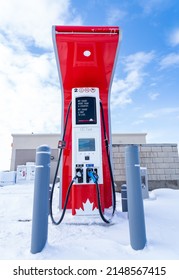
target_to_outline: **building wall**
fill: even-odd
[[[57,134],[53,133],[55,134],[12,134],[13,139],[12,150],[11,161],[11,165],[10,169],[12,170],[16,170],[17,166],[17,165],[24,164],[28,161],[35,161],[35,151],[38,146],[45,144],[51,147],[53,155],[52,165],[57,161],[58,153],[58,148],[57,150],[58,142],[61,138],[61,134]],[[117,144],[122,143],[122,144],[126,143],[141,144],[146,143],[146,133],[124,133],[120,134],[112,134],[112,143]]]
[[[13,141],[12,150],[11,163],[10,170],[12,171],[16,171],[18,165],[25,165],[27,161],[28,162],[35,162],[36,152],[36,148],[41,145],[45,144],[51,147],[51,171],[50,178],[51,182],[53,181],[56,165],[57,167],[58,155],[58,151],[57,147],[60,136],[59,134],[13,134]]]
[[[120,185],[126,182],[125,173],[125,146],[128,144],[139,144],[140,160],[141,167],[147,167],[149,183],[149,189],[165,187],[179,188],[179,160],[177,144],[146,144],[146,133],[140,134],[112,134],[113,169],[115,182],[117,185],[117,189],[120,190]],[[11,170],[16,170],[18,165],[26,164],[27,161],[35,162],[35,153],[36,149],[39,145],[46,144],[51,147],[51,181],[53,180],[55,169],[57,165],[58,157],[58,152],[57,145],[60,138],[60,134],[13,134],[13,142],[11,164]]]
[[[149,189],[168,187],[175,188],[179,188],[179,158],[178,153],[177,144],[139,144],[139,149],[140,163],[141,167],[147,167],[148,179],[149,185]],[[121,145],[115,144],[112,149],[113,153],[113,161],[114,179],[117,185],[119,191],[121,185],[126,182],[125,171],[125,145]]]
[[[113,133],[112,136],[112,144],[145,144],[146,142],[146,135],[148,134],[144,133],[123,133],[117,134]]]

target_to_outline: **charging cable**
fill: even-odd
[[[108,224],[111,223],[112,218],[114,214],[114,212],[113,210],[112,216],[109,220],[104,217],[101,205],[101,201],[100,199],[101,197],[100,192],[100,188],[98,183],[98,179],[99,177],[94,171],[90,170],[89,172],[88,170],[88,176],[92,179],[96,186],[97,195],[98,207],[100,215],[103,221]]]

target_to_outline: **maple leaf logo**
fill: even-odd
[[[95,215],[99,214],[99,212],[97,208],[94,208],[93,202],[92,204],[89,200],[88,198],[85,204],[84,202],[83,205],[84,211],[82,208],[78,209],[74,209],[76,210],[76,215]]]

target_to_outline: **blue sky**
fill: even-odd
[[[118,25],[122,31],[122,37],[111,95],[112,121],[112,132],[147,132],[147,143],[179,143],[179,132],[178,128],[179,116],[179,32],[179,0],[152,0],[148,1],[142,0],[70,0],[33,0],[29,1],[17,0],[8,0],[0,2],[0,121],[1,125],[0,138],[1,167],[5,157],[10,158],[11,133],[47,133],[60,132],[60,88],[52,43],[51,25]]]

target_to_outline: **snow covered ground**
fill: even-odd
[[[58,226],[53,225],[49,217],[49,225],[48,242],[43,251],[34,255],[30,253],[33,199],[33,184],[15,185],[0,187],[0,259],[5,260],[9,259],[13,260],[26,259],[37,260],[55,259],[64,260],[76,260],[81,259],[85,260],[89,259],[94,260],[120,260],[118,259],[129,260],[148,259],[153,260],[157,259],[164,260],[179,260],[179,190],[165,189],[158,189],[150,192],[150,198],[144,201],[145,217],[147,240],[147,244],[144,250],[138,251],[133,250],[130,245],[128,221],[127,214],[121,212],[120,194],[117,194],[117,211],[112,224],[108,225],[104,224],[99,216],[92,217],[86,216],[81,216],[75,217],[71,215],[71,211],[66,213],[63,223]]]

